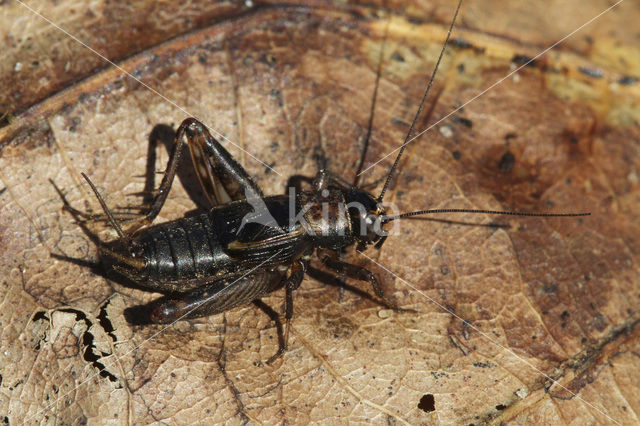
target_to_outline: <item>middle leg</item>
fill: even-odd
[[[288,347],[288,340],[291,320],[293,315],[293,293],[301,284],[307,269],[306,263],[302,261],[298,261],[292,265],[290,274],[288,278],[287,277],[284,284],[285,290],[285,320],[286,320],[284,336],[283,337],[283,341],[280,346],[277,353],[272,356],[267,362],[267,364],[271,364],[277,359],[282,356]]]
[[[363,267],[339,260],[336,252],[329,250],[318,250],[318,256],[323,264],[328,268],[333,271],[361,281],[365,281],[370,283],[377,297],[381,299],[386,306],[396,311],[403,311],[403,309],[399,308],[395,303],[385,297],[384,293],[380,284],[375,275],[370,271]]]

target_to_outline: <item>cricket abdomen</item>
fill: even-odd
[[[224,252],[216,231],[211,222],[209,215],[203,214],[193,217],[180,219],[156,225],[146,229],[136,239],[144,249],[143,259],[145,263],[144,275],[150,286],[156,287],[160,290],[177,291],[189,290],[238,270],[238,265]]]

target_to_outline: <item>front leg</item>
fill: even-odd
[[[318,249],[318,256],[323,264],[328,268],[335,272],[346,275],[348,277],[363,281],[370,282],[377,297],[381,299],[386,306],[396,311],[403,311],[403,309],[397,307],[395,303],[385,297],[382,288],[375,275],[370,271],[363,267],[339,260],[336,252],[328,250],[324,250]]]

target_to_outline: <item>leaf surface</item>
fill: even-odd
[[[437,218],[457,221],[401,220],[382,249],[347,253],[347,260],[368,267],[379,277],[386,294],[400,306],[417,312],[393,313],[375,301],[368,285],[347,280],[350,290],[342,292],[334,279],[317,276],[306,278],[296,295],[290,350],[271,367],[264,362],[277,350],[277,329],[268,314],[251,305],[206,318],[161,326],[140,326],[126,322],[123,309],[155,299],[160,295],[104,278],[94,269],[60,259],[65,256],[91,263],[97,249],[63,208],[50,178],[77,208],[99,211],[99,205],[81,181],[80,172],[87,172],[111,206],[137,205],[149,152],[149,137],[155,127],[167,139],[187,114],[198,117],[232,142],[225,145],[268,194],[283,193],[289,175],[313,176],[321,164],[352,182],[363,152],[365,169],[398,147],[406,134],[442,44],[454,6],[447,3],[391,5],[384,11],[366,3],[352,7],[257,7],[245,13],[223,12],[227,19],[211,25],[180,26],[164,38],[200,26],[204,28],[157,45],[162,37],[132,47],[124,40],[118,58],[146,49],[120,63],[138,82],[111,67],[95,74],[93,61],[74,74],[60,76],[25,104],[11,104],[12,117],[0,131],[1,351],[0,411],[11,421],[72,423],[80,420],[136,422],[327,422],[474,423],[496,421],[531,422],[637,422],[638,398],[638,205],[639,127],[638,42],[622,30],[638,7],[625,4],[480,96],[525,61],[609,6],[597,1],[570,15],[566,9],[517,7],[491,12],[497,5],[474,3],[465,6],[418,126],[421,131],[448,117],[411,143],[385,201],[404,211],[432,208],[503,209],[521,211],[591,211],[584,219],[500,218],[473,214]],[[174,219],[195,208],[201,194],[188,164],[181,171],[158,221]],[[360,180],[377,195],[394,155],[364,173]],[[283,294],[277,292],[263,300],[279,313],[283,308]],[[169,156],[161,145],[155,167],[162,171]],[[35,88],[38,74],[26,75],[22,85]],[[103,239],[113,238],[107,227],[93,226]],[[467,223],[500,223],[509,228],[471,226]],[[91,75],[77,84],[70,84],[80,75]]]

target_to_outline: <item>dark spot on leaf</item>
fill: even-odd
[[[618,79],[618,83],[622,85],[632,85],[637,83],[638,82],[638,78],[637,77],[629,76],[625,76]]]
[[[507,408],[506,406],[502,404],[499,404],[495,406],[496,410],[501,411]]]
[[[584,67],[579,67],[579,71],[583,74],[593,78],[597,78],[598,79],[603,77],[603,73],[602,70],[598,69],[590,68],[586,67],[582,66]]]
[[[473,124],[473,123],[470,119],[458,116],[454,116],[453,119],[454,122],[461,124],[469,128],[472,128]]]
[[[515,163],[515,158],[514,154],[509,151],[507,151],[501,158],[498,165],[499,169],[503,172],[508,173],[512,170]]]
[[[275,88],[272,88],[270,92],[270,96],[274,97],[279,107],[283,107],[284,103],[283,100],[282,93],[279,89]]]
[[[405,60],[403,56],[397,52],[393,52],[391,56],[391,59],[398,62],[405,62]]]
[[[396,117],[392,117],[391,121],[392,125],[405,128],[405,127],[408,128],[410,124]]]
[[[275,65],[278,61],[278,60],[276,56],[270,53],[269,53],[265,55],[265,62],[271,65]]]
[[[453,46],[460,49],[469,49],[473,47],[473,45],[469,42],[461,38],[454,38],[451,42],[452,46]]]
[[[593,324],[596,329],[601,332],[604,331],[606,327],[608,322],[605,316],[600,313],[596,315],[594,319]]]
[[[423,395],[419,402],[418,407],[420,409],[424,411],[425,412],[431,412],[435,410],[435,399],[433,395],[431,394],[427,394]]]
[[[533,59],[533,58],[523,55],[514,55],[512,59],[512,62],[518,65],[524,65],[534,67],[538,65],[538,61]]]
[[[516,138],[518,136],[514,133],[507,133],[505,136],[505,144],[508,145],[512,139]]]
[[[453,151],[452,154],[454,159],[459,160],[461,157],[461,153],[458,151]]]
[[[275,165],[275,162],[271,162],[271,164],[268,164],[268,167],[265,167],[264,174],[266,175],[271,173]]]

